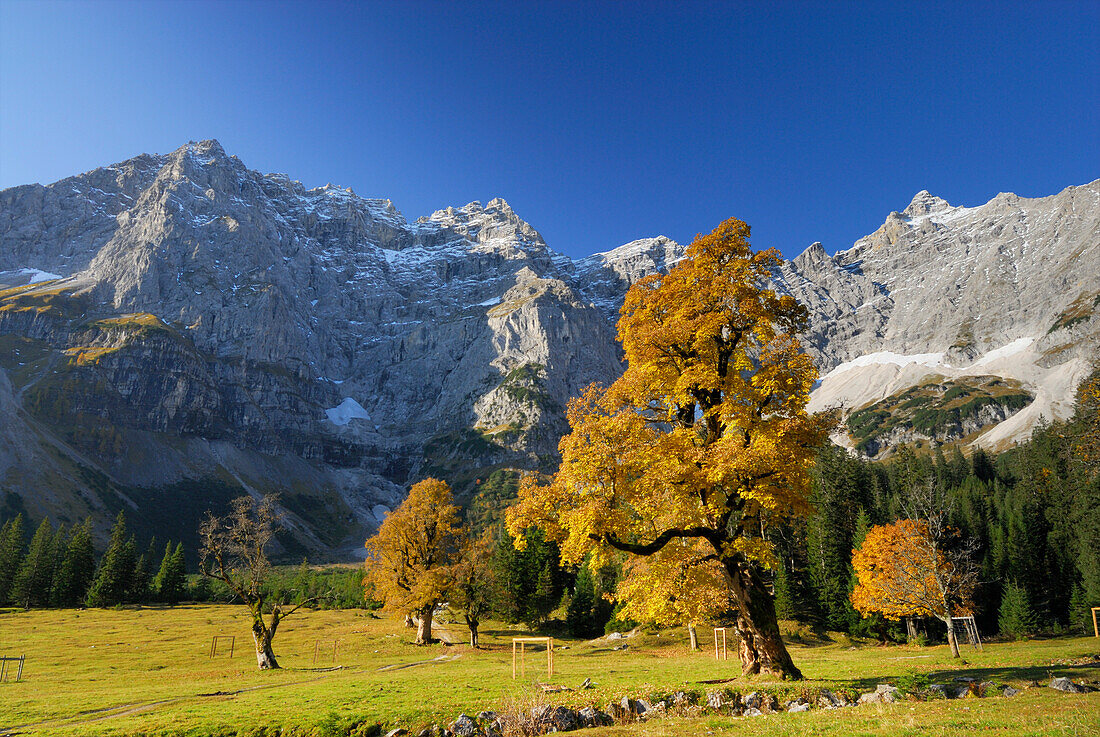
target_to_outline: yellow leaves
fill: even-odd
[[[454,505],[450,487],[443,481],[431,477],[414,485],[405,501],[384,520],[376,535],[365,543],[368,553],[365,583],[375,596],[382,598],[388,608],[404,611],[423,609],[442,600],[451,581],[451,568],[460,540],[458,508]]]
[[[647,277],[628,290],[618,327],[629,368],[608,389],[594,386],[569,404],[567,415],[572,431],[560,442],[561,466],[550,482],[524,481],[518,503],[507,514],[508,530],[519,539],[528,527],[536,524],[561,543],[563,560],[577,563],[589,552],[617,548],[651,556],[631,559],[631,573],[620,594],[642,619],[660,619],[682,610],[687,588],[707,592],[706,601],[721,599],[723,562],[770,565],[772,552],[762,536],[762,520],[808,513],[809,471],[816,447],[828,436],[828,418],[809,417],[804,409],[817,372],[796,337],[806,320],[806,311],[794,300],[763,287],[780,259],[776,251],[753,252],[748,243],[749,226],[732,218],[690,244],[685,258],[666,274]]]

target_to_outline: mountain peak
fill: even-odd
[[[913,197],[911,204],[901,213],[911,218],[952,208],[951,205],[943,199],[933,195],[926,190],[922,190]]]

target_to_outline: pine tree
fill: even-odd
[[[75,607],[83,603],[95,574],[96,567],[91,528],[91,518],[74,527],[55,575],[51,595],[52,605],[62,607]]]
[[[11,595],[12,585],[22,564],[24,551],[26,544],[26,533],[22,514],[18,514],[15,518],[6,522],[0,530],[0,605],[12,604]]]
[[[538,576],[536,586],[531,602],[531,608],[528,616],[530,625],[540,624],[545,621],[548,616],[560,601],[560,593],[555,592],[554,580],[550,562],[546,561]]]
[[[32,539],[26,555],[12,585],[11,598],[16,605],[26,608],[47,606],[49,602],[49,594],[57,561],[54,557],[54,529],[48,518],[44,518]]]
[[[179,542],[173,550],[170,540],[166,546],[164,556],[153,583],[153,589],[159,601],[170,603],[176,603],[183,599],[186,593],[186,577],[183,544]]]
[[[1027,591],[1014,582],[1010,582],[1005,586],[999,611],[998,623],[1001,634],[1011,636],[1017,639],[1023,639],[1036,630],[1036,619],[1028,598]]]
[[[89,606],[108,607],[125,603],[132,587],[136,563],[135,546],[133,540],[126,537],[126,526],[124,513],[120,511],[112,530],[110,540],[88,594],[88,602]]]

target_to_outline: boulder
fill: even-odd
[[[1087,689],[1073,683],[1069,678],[1063,677],[1053,678],[1049,685],[1050,688],[1069,693],[1084,693]]]
[[[393,729],[386,733],[385,737],[402,737],[407,734],[407,730],[403,728],[398,727]]]
[[[811,707],[808,703],[805,703],[800,700],[797,702],[793,702],[788,705],[787,711],[792,713],[809,711]]]
[[[1006,686],[1002,692],[1004,697],[1010,698],[1017,695],[1021,693],[1021,691],[1010,686]]]
[[[818,705],[824,708],[831,709],[842,707],[846,705],[846,701],[829,690],[823,689],[820,693],[817,700]]]
[[[857,703],[859,704],[876,703],[895,703],[898,699],[898,688],[886,684],[879,684],[874,692],[865,693],[860,696]]]
[[[763,712],[759,709],[750,707],[745,709],[742,713],[743,716],[749,717],[758,716],[762,716]]]
[[[579,719],[577,712],[567,707],[558,705],[549,709],[545,716],[545,720],[551,731],[563,732],[573,730],[578,728]]]
[[[472,718],[464,714],[460,714],[458,718],[453,722],[450,729],[458,737],[476,737],[480,731],[477,722]]]
[[[578,716],[581,726],[586,728],[612,726],[615,722],[610,715],[592,706],[589,706],[582,709],[578,712]]]

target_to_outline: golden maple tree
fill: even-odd
[[[577,563],[593,549],[598,557],[613,549],[637,556],[660,556],[650,564],[655,570],[720,570],[725,589],[734,606],[743,672],[767,672],[791,678],[801,678],[780,637],[766,569],[773,561],[763,532],[770,519],[808,512],[807,492],[815,448],[827,437],[829,418],[808,416],[804,408],[818,372],[797,339],[808,314],[795,299],[765,287],[781,257],[774,249],[754,253],[749,244],[749,225],[732,218],[690,244],[683,259],[665,275],[655,274],[636,282],[627,293],[617,330],[629,367],[610,388],[590,387],[567,408],[571,431],[560,443],[561,466],[548,485],[528,476],[521,484],[519,503],[508,511],[508,529],[520,542],[527,526],[539,525],[562,544],[563,561]],[[619,595],[636,611],[658,615],[671,593],[665,586],[631,586],[629,577]],[[685,577],[680,597],[694,582]]]
[[[960,656],[952,617],[969,614],[974,582],[972,571],[955,559],[938,544],[928,522],[924,520],[903,519],[891,524],[872,527],[859,550],[853,550],[852,564],[858,581],[850,597],[853,607],[863,615],[879,612],[889,619],[897,620],[907,616],[928,616],[938,618],[947,625],[949,643],[954,657]]]
[[[365,583],[389,610],[412,614],[418,626],[416,644],[430,643],[432,616],[435,608],[445,600],[453,579],[452,566],[456,560],[461,540],[459,513],[449,486],[441,480],[429,478],[414,485],[403,503],[384,520],[377,533],[365,543],[368,553]]]

